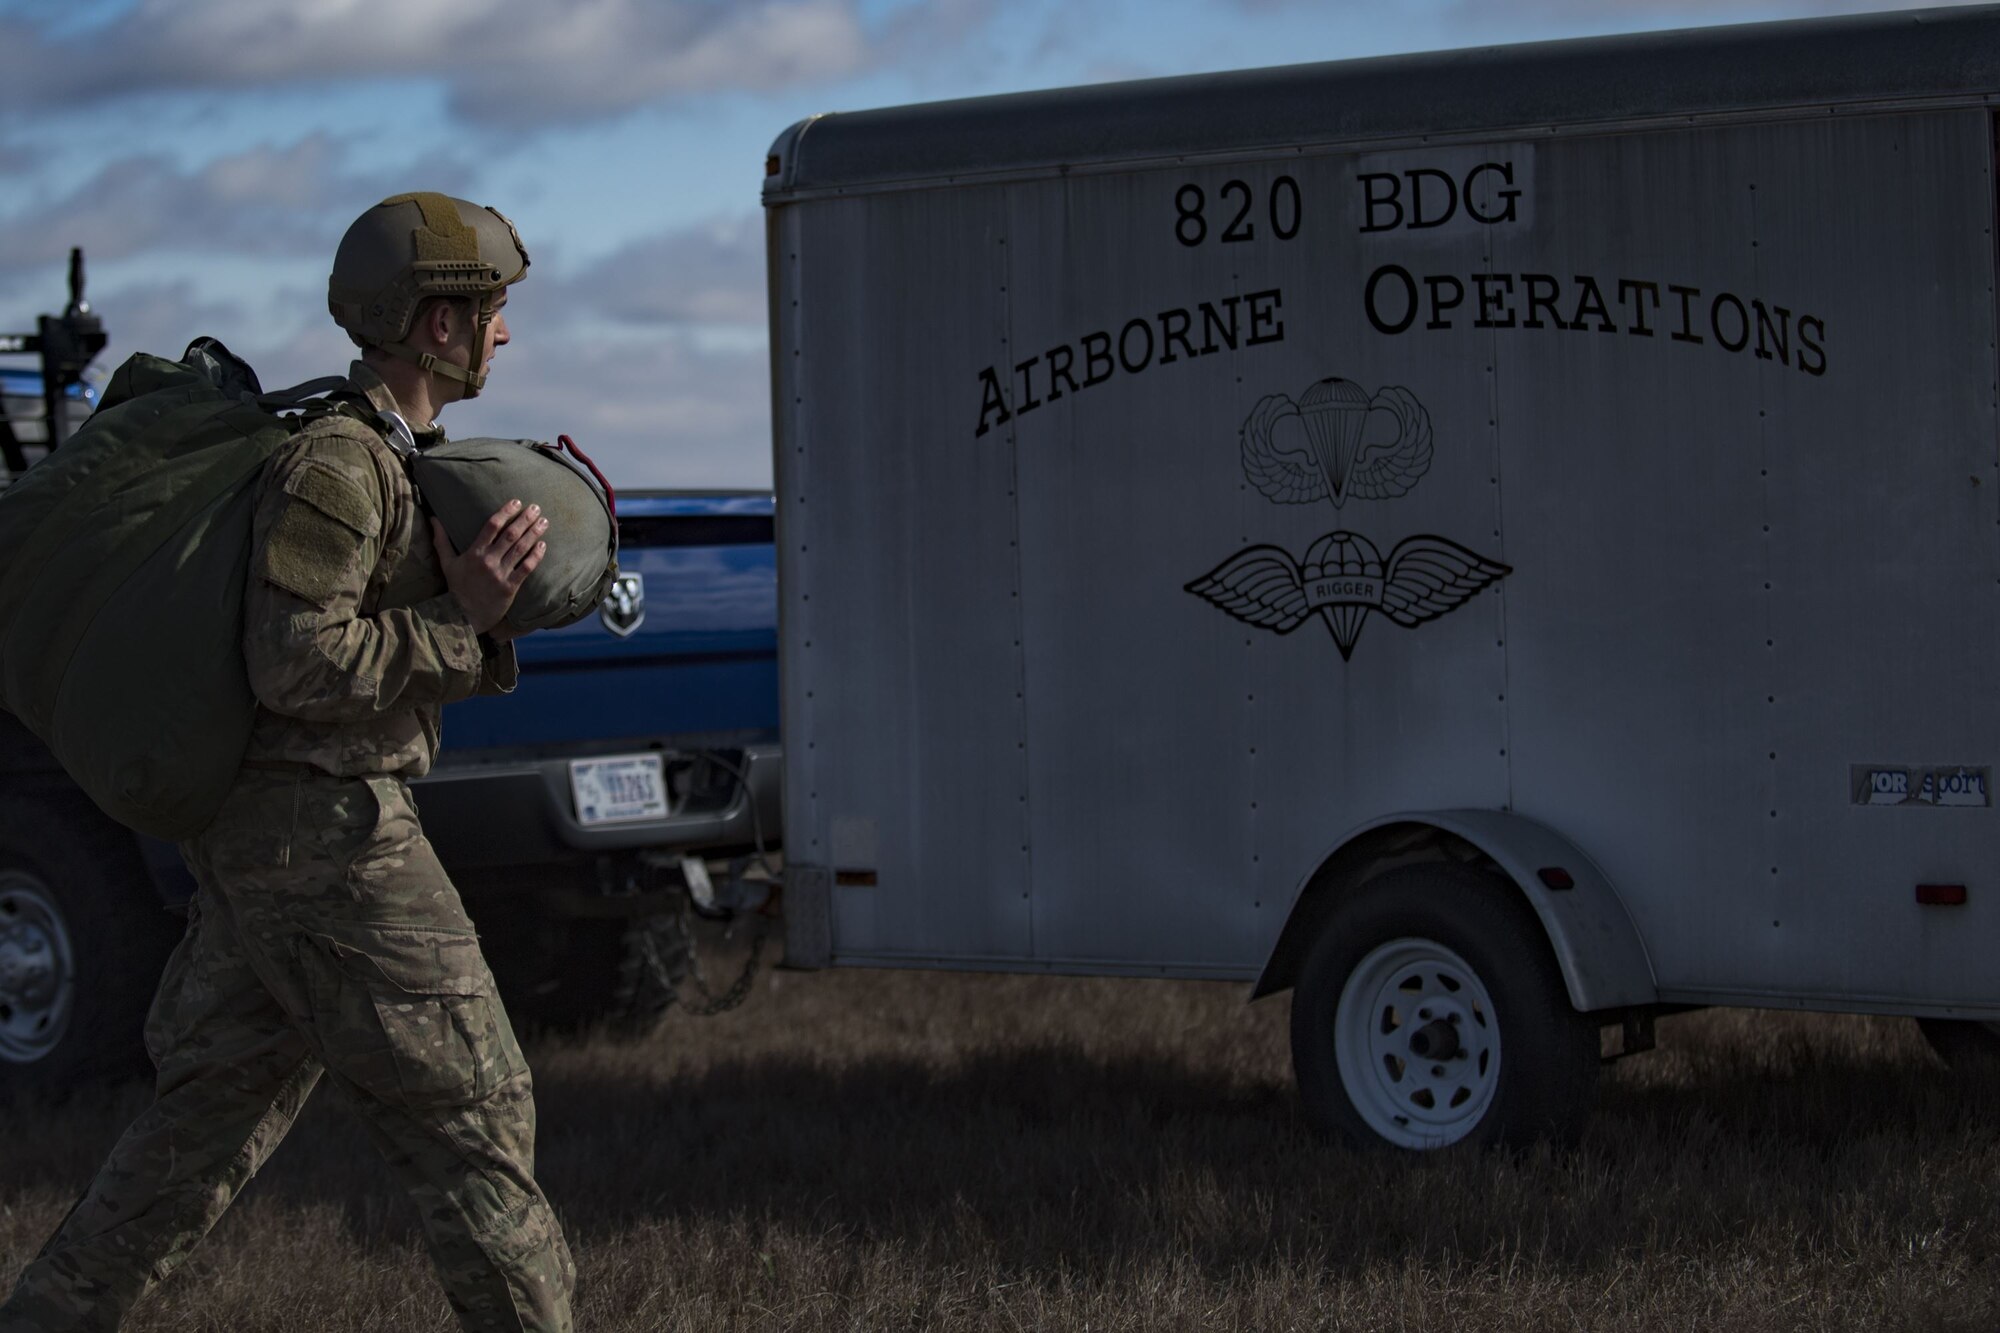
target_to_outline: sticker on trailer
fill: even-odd
[[[1990,808],[1990,769],[1986,767],[1938,766],[1853,765],[1851,769],[1852,804],[1863,806],[1930,806],[1952,808]]]

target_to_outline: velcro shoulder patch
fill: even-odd
[[[361,442],[319,441],[316,450],[292,461],[281,482],[288,501],[267,535],[258,559],[258,575],[264,580],[324,610],[346,586],[358,592],[360,575],[354,569],[363,542],[378,536],[383,526],[379,504],[353,472],[372,475],[372,464]]]
[[[290,502],[269,532],[258,558],[258,575],[266,581],[324,610],[343,586],[352,580],[351,570],[364,539],[360,533],[309,503]]]
[[[378,506],[358,482],[334,467],[311,458],[302,460],[285,478],[283,488],[290,495],[366,538],[380,534],[382,517]]]

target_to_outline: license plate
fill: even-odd
[[[662,758],[656,753],[638,755],[612,756],[570,761],[570,775],[577,820],[585,826],[665,817],[668,813],[663,778]]]

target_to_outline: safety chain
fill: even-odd
[[[703,976],[698,949],[693,947],[690,933],[690,971],[686,979],[703,1002],[684,1004],[685,1011],[698,1018],[715,1016],[740,1006],[750,993],[765,944],[768,939],[772,917],[759,911],[755,917],[749,951],[741,973],[720,995],[710,991]]]

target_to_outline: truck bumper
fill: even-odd
[[[665,818],[586,827],[575,816],[568,758],[460,762],[435,771],[412,786],[427,834],[446,866],[468,868],[529,865],[641,850],[699,851],[776,845],[779,835],[780,747],[753,745],[711,752],[663,750],[667,764],[720,764],[729,779],[721,791],[701,786],[672,802]]]

